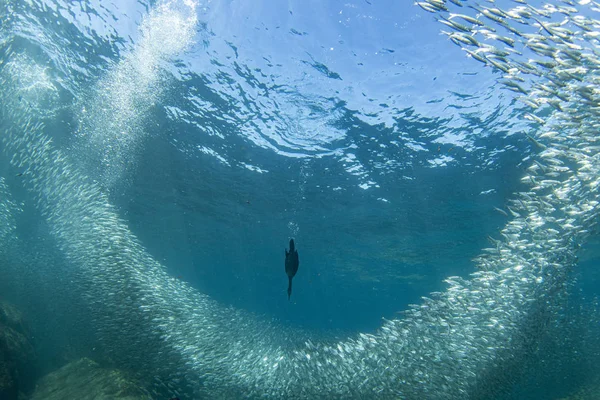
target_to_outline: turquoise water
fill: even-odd
[[[0,293],[29,315],[40,355],[40,374],[58,368],[68,359],[84,356],[138,374],[160,398],[432,398],[561,398],[598,377],[597,241],[599,162],[596,140],[598,124],[597,4],[486,3],[433,1],[420,6],[406,2],[299,2],[181,2],[2,2],[0,33],[2,151],[0,155],[2,240]],[[287,301],[284,250],[293,236],[301,259],[292,297]]]

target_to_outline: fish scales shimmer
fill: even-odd
[[[5,47],[5,60],[0,69],[2,151],[12,165],[28,172],[21,176],[66,258],[82,270],[90,291],[86,295],[96,323],[97,335],[112,349],[111,357],[151,369],[157,376],[177,382],[188,382],[196,398],[373,398],[442,399],[493,398],[498,384],[495,378],[482,373],[519,360],[520,350],[530,342],[527,334],[547,324],[543,311],[567,282],[569,272],[576,262],[576,250],[587,239],[599,216],[600,164],[597,138],[600,97],[596,86],[600,80],[598,63],[596,32],[600,23],[580,13],[575,4],[541,8],[521,4],[509,10],[459,1],[429,0],[416,3],[422,9],[436,14],[444,29],[454,30],[446,35],[474,59],[503,73],[499,82],[522,98],[529,111],[522,116],[531,123],[530,138],[537,154],[522,182],[528,187],[501,210],[510,220],[474,262],[479,270],[467,279],[449,276],[447,291],[434,293],[408,309],[403,318],[385,322],[375,334],[362,334],[336,342],[307,341],[304,346],[291,347],[277,339],[295,334],[290,328],[278,327],[245,312],[223,307],[183,282],[169,276],[162,265],[146,251],[98,185],[78,170],[47,136],[38,116],[28,111],[18,99],[25,95],[33,102],[31,84],[15,78],[24,70],[44,68],[22,54]],[[0,222],[10,220],[18,208],[11,204],[8,189],[0,181]],[[0,235],[7,235],[11,222],[0,228]],[[548,19],[561,16],[560,24]],[[37,91],[50,90],[39,85]]]

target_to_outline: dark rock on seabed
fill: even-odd
[[[124,373],[118,370],[104,368],[90,359],[84,358],[70,363],[46,376],[40,380],[30,400],[62,400],[66,399],[89,400],[146,400],[150,398],[144,389],[132,380],[126,377]]]
[[[20,398],[19,391],[23,389],[22,386],[23,377],[30,368],[35,358],[34,348],[30,340],[30,335],[23,320],[21,313],[14,307],[4,302],[0,302],[0,399],[5,400],[16,400]]]

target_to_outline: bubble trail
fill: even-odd
[[[197,24],[196,10],[197,4],[192,1],[186,1],[181,5],[175,1],[168,1],[156,7],[143,19],[139,28],[139,36],[132,51],[126,53],[122,59],[93,89],[90,102],[84,102],[79,105],[80,125],[77,143],[72,154],[88,169],[100,175],[103,187],[109,190],[122,180],[124,173],[136,164],[136,157],[143,145],[143,140],[146,134],[144,123],[149,117],[151,108],[160,100],[163,91],[165,78],[161,64],[178,55],[191,45]]]
[[[97,184],[77,170],[44,132],[44,126],[15,99],[32,93],[22,93],[25,84],[14,77],[38,75],[22,73],[39,67],[34,62],[7,51],[9,61],[0,69],[2,151],[13,165],[29,170],[23,178],[67,259],[89,280],[78,285],[91,306],[100,338],[117,359],[174,382],[188,383],[196,398],[374,398],[447,399],[492,398],[511,377],[511,367],[520,362],[558,300],[576,260],[576,252],[597,224],[599,211],[600,161],[597,133],[599,92],[592,84],[599,79],[596,69],[587,66],[598,63],[593,51],[596,41],[585,31],[565,31],[567,24],[556,26],[542,20],[551,9],[538,10],[535,19],[522,16],[524,12],[535,14],[533,6],[517,11],[476,7],[480,22],[507,30],[516,47],[528,41],[528,33],[514,34],[513,21],[525,21],[551,44],[555,65],[544,59],[532,66],[530,75],[549,80],[561,76],[553,85],[532,80],[519,83],[530,102],[547,111],[543,114],[530,113],[537,125],[530,135],[539,152],[523,178],[529,189],[515,195],[506,210],[511,219],[475,261],[478,270],[467,279],[448,277],[448,290],[432,294],[406,312],[404,318],[384,322],[376,334],[362,334],[337,342],[323,342],[316,338],[299,345],[282,342],[279,338],[291,336],[285,330],[245,312],[223,307],[182,282],[168,276],[162,265],[148,254]],[[485,60],[485,64],[509,74],[521,61],[485,46],[485,52],[469,51]],[[444,12],[461,1],[431,0],[420,6],[429,11]],[[599,25],[598,21],[578,19],[577,11],[570,12],[572,23]],[[473,23],[457,27],[464,34],[482,25]],[[564,53],[569,44],[582,47],[569,56]]]

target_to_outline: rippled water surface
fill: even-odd
[[[590,0],[545,2],[395,1],[174,1],[138,2],[0,0],[0,140],[1,294],[30,313],[44,369],[57,368],[64,359],[85,356],[139,374],[154,398],[397,398],[420,399],[562,398],[598,379],[597,263],[600,162],[598,139],[600,105],[600,5]],[[288,300],[284,249],[294,237],[301,262]]]

